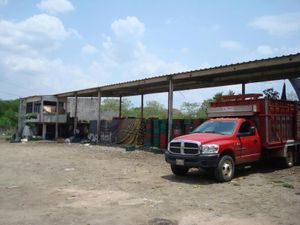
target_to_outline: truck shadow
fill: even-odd
[[[207,171],[200,169],[192,169],[189,173],[184,176],[176,176],[173,174],[162,176],[162,178],[172,182],[179,183],[197,184],[204,185],[208,185],[212,184],[219,183],[214,177],[214,175],[213,171]],[[285,170],[288,171],[291,169],[285,169],[283,168],[279,165],[272,163],[268,163],[260,164],[262,163],[259,163],[251,165],[251,167],[241,168],[237,168],[235,172],[235,176],[234,179],[238,179],[239,178],[257,174],[266,174]],[[298,165],[294,166],[294,168],[300,168],[299,163]]]
[[[172,182],[179,183],[197,184],[206,185],[212,184],[217,182],[214,177],[212,172],[208,172],[201,169],[192,169],[192,170],[188,172],[185,176],[176,176],[173,174],[162,176],[162,178]]]

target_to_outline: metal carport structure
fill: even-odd
[[[295,54],[271,58],[214,67],[159,76],[138,80],[121,83],[68,92],[57,94],[54,95],[58,98],[75,97],[77,102],[77,97],[98,97],[99,102],[98,119],[98,135],[100,131],[100,117],[101,97],[120,97],[120,113],[121,111],[121,97],[141,95],[141,104],[142,110],[141,117],[143,117],[143,95],[157,93],[168,92],[168,142],[171,139],[173,99],[173,92],[183,90],[222,86],[238,84],[242,84],[242,92],[245,93],[245,84],[249,83],[285,79],[290,79],[294,87],[296,87],[300,87],[299,83],[296,78],[300,76],[300,53]],[[75,116],[74,129],[77,125],[76,113],[77,109],[77,103],[75,105]],[[299,98],[300,92],[297,88],[296,92]]]

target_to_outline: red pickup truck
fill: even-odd
[[[271,158],[275,157],[280,158],[286,167],[292,167],[296,161],[297,155],[299,151],[300,139],[300,107],[299,102],[267,99],[263,99],[260,94],[248,94],[246,95],[224,96],[219,98],[216,102],[212,103],[208,111],[208,116],[210,119],[203,123],[190,134],[178,137],[172,140],[169,144],[165,156],[166,161],[171,164],[171,169],[174,174],[181,176],[186,174],[190,168],[200,168],[212,170],[213,168],[216,179],[222,182],[230,181],[234,176],[235,166],[249,164],[257,161],[264,157]]]

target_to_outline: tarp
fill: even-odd
[[[119,120],[120,122],[118,137],[118,144],[125,144],[142,145],[141,141],[143,140],[143,136],[142,121],[141,119],[126,119],[122,120]]]
[[[140,119],[124,119],[120,120],[100,120],[100,135],[99,142],[105,144],[126,144],[139,145],[143,145],[144,126],[144,122]],[[97,136],[97,120],[91,120],[89,127],[89,135],[95,137]]]
[[[100,125],[100,143],[110,144],[117,143],[119,127],[119,121],[115,120],[101,120]]]
[[[89,134],[93,134],[96,135],[97,133],[97,120],[91,120],[89,126]]]

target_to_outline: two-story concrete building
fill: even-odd
[[[66,106],[67,102],[65,98],[65,100],[59,100],[54,96],[46,95],[44,96],[33,96],[25,98],[20,99],[19,118],[18,133],[20,134],[26,124],[30,123],[35,125],[35,135],[44,137],[42,139],[58,137],[59,133],[60,124],[67,124],[67,113]]]
[[[77,122],[88,123],[91,121],[96,121],[98,117],[99,102],[97,97],[81,97],[77,98],[73,97],[60,98],[50,95],[45,95],[43,96],[32,96],[20,99],[18,134],[21,136],[23,129],[26,124],[31,124],[32,127],[36,136],[40,136],[44,139],[51,139],[59,137],[68,137],[74,135],[74,127],[77,127]],[[110,120],[118,115],[118,112],[108,111],[101,111],[101,120]]]

